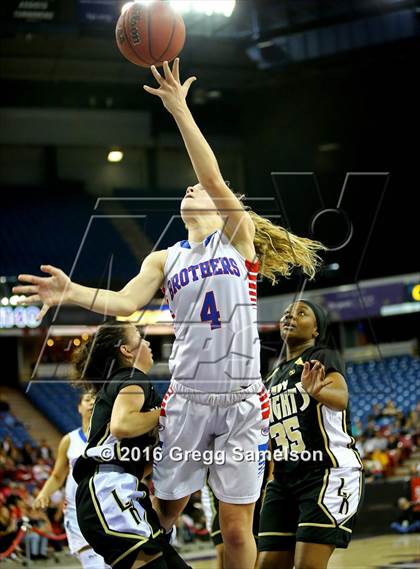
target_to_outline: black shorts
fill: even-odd
[[[339,548],[347,548],[350,542],[355,518],[361,502],[363,491],[363,472],[357,469],[333,468],[320,468],[310,469],[296,468],[293,472],[276,476],[274,480],[267,484],[260,522],[258,546],[258,551],[272,551],[293,550],[297,541],[333,545]]]
[[[157,515],[152,507],[149,496],[148,489],[135,477],[114,466],[100,465],[93,477],[87,477],[79,482],[76,495],[76,502],[78,523],[83,536],[96,552],[104,558],[107,564],[112,565],[113,569],[130,569],[141,550],[147,555],[154,555],[165,550],[166,543],[164,539]]]

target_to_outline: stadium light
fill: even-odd
[[[169,0],[170,5],[172,6],[174,10],[180,13],[203,13],[208,16],[215,14],[223,15],[229,18],[232,14],[236,5],[236,0]],[[145,5],[151,4],[154,0],[135,0],[135,2]],[[134,2],[127,2],[122,7],[121,12],[125,12]]]
[[[107,160],[112,163],[117,163],[122,161],[124,155],[122,151],[118,150],[113,150],[108,153],[108,155]]]

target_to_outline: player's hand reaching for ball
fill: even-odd
[[[153,75],[159,85],[159,88],[154,88],[144,85],[144,89],[149,93],[154,95],[160,97],[166,109],[172,114],[186,105],[186,98],[192,84],[196,79],[196,77],[190,77],[182,84],[180,80],[179,63],[179,58],[176,58],[171,71],[169,64],[165,61],[163,65],[164,78],[159,72],[155,66],[151,66],[151,70]]]
[[[38,315],[36,320],[41,321],[49,309],[51,307],[66,301],[66,296],[69,290],[71,283],[70,278],[61,270],[55,267],[48,265],[41,265],[41,269],[44,273],[48,273],[50,277],[42,277],[26,274],[21,274],[18,278],[20,282],[29,284],[17,286],[13,287],[13,294],[22,294],[29,295],[23,300],[19,301],[19,304],[30,304],[43,303],[42,309]]]
[[[312,360],[309,362],[305,362],[301,378],[301,382],[303,387],[308,394],[316,399],[321,390],[333,383],[331,379],[326,379],[325,374],[325,368],[322,363],[317,360]]]

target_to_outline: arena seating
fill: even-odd
[[[392,399],[396,405],[401,411],[406,412],[413,408],[419,400],[420,386],[420,359],[406,355],[397,357],[385,358],[381,360],[358,363],[347,363],[347,378],[349,386],[353,418],[358,419],[365,425],[373,405],[377,404],[381,405],[385,404],[387,400]]]
[[[13,414],[9,412],[0,412],[0,440],[2,441],[8,437],[12,439],[13,444],[18,448],[22,448],[25,442],[29,442],[33,446],[38,446],[35,442],[31,437],[21,422],[19,422]]]
[[[374,404],[384,405],[391,398],[400,410],[406,413],[416,405],[420,391],[420,359],[407,356],[400,356],[362,363],[347,363],[347,378],[349,386],[353,419],[360,419],[364,427]],[[80,420],[77,412],[78,392],[65,383],[47,382],[38,383],[34,381],[28,394],[37,407],[63,432],[67,432],[79,426]],[[163,396],[167,388],[167,384],[161,380],[155,382],[156,390]]]
[[[31,400],[40,410],[63,434],[80,427],[81,421],[77,408],[79,399],[79,392],[68,384],[64,383],[58,383],[55,381],[45,381],[45,378],[39,378],[41,381],[34,381],[28,391],[28,395]]]
[[[4,237],[3,249],[8,252],[4,257],[1,274],[14,275],[21,273],[39,273],[40,264],[48,264],[56,266],[69,273],[77,256],[78,258],[73,276],[74,280],[97,284],[99,274],[106,280],[110,255],[113,254],[112,273],[114,282],[124,284],[138,272],[138,262],[109,218],[103,215],[93,218],[95,200],[83,194],[77,194],[65,201],[56,198],[52,200],[35,192],[33,196],[24,194],[24,209],[18,200],[8,201],[6,207],[0,209],[0,221]],[[90,224],[85,240],[83,240],[88,224]],[[23,240],[22,235],[31,235]]]
[[[62,433],[66,433],[79,427],[81,422],[80,416],[77,410],[80,393],[70,385],[66,383],[58,383],[52,379],[44,378],[39,378],[40,381],[33,381],[27,395],[31,400],[40,410]],[[163,397],[170,382],[164,383],[160,380],[155,383],[156,390]]]

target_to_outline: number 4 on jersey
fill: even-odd
[[[211,330],[221,328],[220,314],[216,306],[215,296],[213,290],[206,293],[203,305],[200,314],[202,322],[211,322]]]

